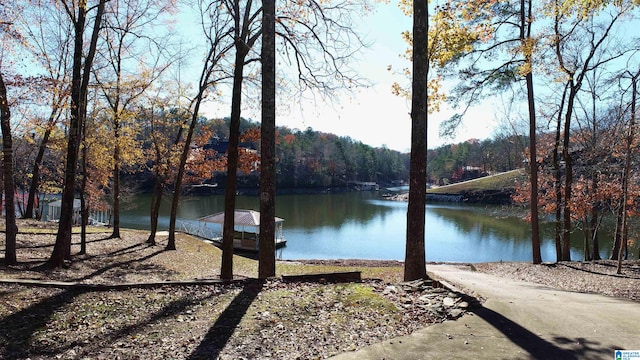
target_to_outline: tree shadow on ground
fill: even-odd
[[[217,359],[220,353],[224,348],[228,342],[249,308],[258,295],[262,290],[264,282],[259,280],[245,282],[243,289],[231,302],[223,312],[188,359],[192,360],[207,359]]]
[[[519,324],[488,308],[480,306],[471,311],[490,324],[504,335],[510,340],[529,354],[532,358],[539,359],[560,359],[569,360],[576,359],[599,358],[613,355],[611,350],[620,347],[615,347],[605,346],[599,343],[580,338],[573,339],[565,337],[553,337],[551,341],[546,340],[525,328]]]
[[[101,350],[105,345],[112,346],[122,340],[134,336],[134,334],[143,334],[146,328],[156,323],[160,323],[163,319],[172,318],[184,312],[195,305],[220,295],[220,293],[212,292],[206,292],[194,296],[184,297],[171,301],[158,310],[153,314],[142,321],[124,326],[102,335],[101,339],[98,343],[85,345],[82,350],[82,355],[90,357],[99,355]],[[65,348],[58,349],[58,353],[63,352],[75,344],[70,344]]]
[[[89,263],[93,259],[109,259],[118,256],[123,256],[132,254],[154,247],[146,242],[142,242],[122,248],[116,249],[108,253],[88,254],[73,254],[71,262]],[[21,271],[48,272],[52,270],[45,264],[49,256],[43,253],[40,253],[26,260],[18,261],[18,265],[12,266],[13,270]],[[54,243],[43,245],[29,245],[21,244],[18,250],[32,249],[45,249],[49,248],[53,252]],[[87,244],[109,240],[114,240],[108,237],[86,241]],[[0,266],[6,266],[4,257],[0,257]],[[73,242],[71,246],[78,246],[80,242]],[[5,248],[0,248],[0,251],[4,252]],[[162,252],[157,250],[156,254]]]
[[[90,274],[74,279],[76,281],[85,281],[103,274],[115,269],[122,268],[121,270],[115,272],[114,276],[118,278],[128,273],[127,267],[137,263],[141,263],[162,253],[166,250],[160,249],[154,252],[142,257],[130,259],[125,261],[115,262],[105,266],[102,266]],[[147,271],[153,270],[156,274],[164,270],[156,266],[147,269]],[[169,270],[164,269],[165,273]]]
[[[612,277],[634,279],[640,279],[640,269],[628,266],[623,265],[623,271],[627,272],[627,274],[618,274],[614,272],[611,273],[601,272],[583,268],[570,263],[563,263],[558,264],[558,266],[564,266],[576,270],[592,274],[605,276]],[[610,267],[615,271],[617,268],[617,264],[615,265],[603,263],[598,263],[603,266]]]
[[[34,344],[34,334],[38,331],[44,329],[55,313],[64,306],[73,302],[75,298],[86,291],[79,289],[69,289],[47,298],[22,310],[0,319],[0,356],[4,359],[21,359],[30,354],[34,350],[41,353],[49,353],[55,341]]]
[[[109,253],[96,255],[96,256],[107,257],[119,255],[123,255],[136,252],[146,248],[153,247],[146,243],[137,243],[124,248],[118,249],[113,251]]]
[[[152,252],[145,255],[144,250],[155,248],[145,243],[138,243],[106,253],[91,255],[74,255],[70,263],[83,263],[90,268],[93,267],[94,271],[82,277],[65,279],[65,281],[74,281],[78,282],[88,280],[110,272],[110,276],[115,281],[121,281],[123,276],[131,272],[134,266],[137,273],[141,271],[156,274],[162,274],[168,277],[174,274],[174,272],[157,265],[144,265],[145,261],[154,257],[166,251],[165,249],[159,248]],[[46,274],[53,270],[46,265],[46,258],[38,258],[25,261],[20,261],[18,268],[13,269],[19,272],[24,271],[28,271]],[[4,258],[0,258],[0,264],[4,265]],[[124,259],[119,261],[119,257],[124,257]],[[93,263],[96,259],[99,263]]]
[[[54,245],[53,243],[49,244],[36,244],[32,245],[21,242],[20,249],[46,249],[48,248],[53,249]],[[111,238],[106,237],[104,238],[90,240],[86,240],[86,244],[102,242],[102,241],[111,240]],[[71,246],[81,246],[81,241],[72,241]],[[46,233],[33,233],[33,235],[47,235],[52,236],[57,235],[54,233],[50,234]],[[30,233],[24,233],[22,232],[17,235],[27,235]],[[4,252],[5,250],[4,248],[0,248],[0,251]],[[72,234],[77,236],[78,234]]]
[[[202,292],[194,296],[182,297],[169,302],[149,316],[137,322],[122,326],[101,334],[99,341],[72,342],[53,339],[35,339],[35,334],[46,329],[49,323],[55,322],[54,315],[68,305],[72,305],[76,298],[84,294],[95,294],[98,299],[103,291],[95,291],[85,288],[71,288],[49,297],[20,311],[0,319],[0,359],[22,359],[34,356],[44,356],[48,358],[60,357],[68,350],[75,348],[78,356],[92,358],[99,355],[104,348],[115,344],[136,334],[142,334],[146,328],[153,324],[161,322],[165,319],[174,317],[195,305],[220,295],[220,292]],[[90,338],[94,334],[85,334]]]

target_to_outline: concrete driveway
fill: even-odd
[[[483,305],[457,320],[431,326],[404,337],[397,338],[353,352],[339,355],[335,359],[560,359],[614,359],[616,349],[640,350],[640,303],[598,295],[576,293],[553,289],[541,285],[510,280],[483,273],[470,271],[468,267],[449,265],[429,265],[426,270],[435,278],[442,279],[461,289],[466,289],[486,299]]]

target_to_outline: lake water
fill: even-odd
[[[278,250],[278,257],[284,259],[342,259],[346,258],[404,260],[407,203],[383,200],[377,192],[353,192],[349,193],[302,195],[284,195],[276,197],[276,216],[284,219],[284,235],[287,241],[286,247]],[[426,261],[468,262],[503,261],[531,261],[530,227],[528,223],[500,207],[442,204],[427,204],[426,215]],[[224,210],[224,198],[220,195],[194,197],[184,197],[179,208],[178,221],[191,221],[203,216]],[[135,197],[122,211],[121,227],[149,229],[149,194]],[[552,224],[544,224],[541,228],[543,261],[555,261],[555,250]],[[237,196],[237,208],[259,210],[258,197]],[[577,230],[572,241],[572,260],[582,259],[582,232]],[[610,236],[600,236],[602,258],[609,257],[611,249]],[[168,198],[161,209],[160,230],[168,229]]]

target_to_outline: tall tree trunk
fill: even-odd
[[[538,169],[536,153],[536,126],[535,111],[533,93],[533,80],[530,72],[527,77],[528,98],[530,115],[530,157],[529,161],[530,165],[530,180],[531,184],[530,195],[531,229],[532,253],[532,260],[533,264],[540,264],[542,261],[539,228],[538,199]]]
[[[215,37],[214,39],[208,39],[211,41],[201,74],[199,80],[198,93],[192,102],[193,109],[189,126],[178,166],[178,171],[174,185],[170,214],[169,225],[169,233],[166,250],[176,250],[175,237],[177,211],[181,192],[181,188],[194,131],[196,126],[199,115],[199,108],[212,82],[215,82],[211,78],[216,69],[220,59],[224,57],[229,47],[220,49],[222,38]],[[174,144],[178,144],[182,136],[182,130],[179,130]]]
[[[245,3],[241,14],[240,1],[233,1],[234,33],[235,64],[233,78],[232,98],[228,152],[227,157],[227,175],[225,191],[225,214],[223,228],[223,249],[221,269],[221,278],[230,281],[233,277],[233,248],[234,226],[235,198],[239,152],[242,86],[244,66],[246,57],[249,51],[258,39],[260,34],[251,34],[250,25],[252,14],[252,1],[250,0]]]
[[[199,109],[205,89],[201,88],[198,95],[198,99],[195,104],[194,109],[185,140],[183,150],[180,157],[180,161],[174,187],[170,213],[169,234],[168,241],[165,250],[176,250],[175,236],[177,212],[179,204],[183,179],[194,131],[197,123]]]
[[[120,142],[120,124],[116,113],[114,121],[114,136],[115,140],[114,151],[113,184],[113,229],[111,236],[111,238],[120,238],[120,189],[120,161],[121,161],[119,140]]]
[[[600,252],[599,248],[598,233],[599,215],[598,211],[594,209],[592,212],[591,222],[592,236],[592,251],[591,260],[601,260]]]
[[[229,142],[227,157],[227,174],[225,192],[225,212],[223,228],[221,278],[225,280],[231,280],[233,277],[233,248],[234,226],[235,200],[237,185],[237,174],[239,151],[239,146],[242,86],[244,63],[246,52],[240,49],[241,45],[236,47],[236,55],[232,94],[232,102],[230,123]]]
[[[572,197],[573,174],[572,165],[572,157],[570,149],[570,140],[571,120],[575,98],[577,94],[577,90],[572,80],[570,80],[569,89],[569,93],[565,118],[563,140],[563,159],[565,163],[565,181],[563,209],[562,261],[571,261],[570,249],[571,223],[571,210],[570,205]]]
[[[621,202],[616,210],[616,226],[614,234],[612,253],[611,252],[610,260],[617,260],[620,250],[622,235],[622,229],[623,207]]]
[[[556,136],[555,143],[553,147],[553,188],[555,196],[556,205],[555,218],[555,234],[556,262],[561,261],[562,259],[562,184],[562,175],[560,167],[560,157],[559,153],[560,143],[560,126],[561,122],[559,115],[558,120],[558,125],[556,129]]]
[[[159,175],[156,175],[153,189],[152,194],[150,210],[150,234],[146,242],[154,246],[156,245],[155,237],[157,232],[158,226],[159,211],[163,194],[163,187]]]
[[[426,201],[426,175],[427,153],[427,86],[429,61],[428,56],[428,6],[427,1],[419,0],[413,0],[414,9],[413,20],[413,58],[412,103],[411,115],[412,121],[409,191],[409,197],[407,215],[407,224],[404,281],[426,278],[425,249],[425,223]]]
[[[589,227],[591,230],[591,240],[592,244],[590,260],[601,260],[600,254],[598,238],[599,218],[599,214],[598,207],[594,204],[591,210],[591,217]],[[598,183],[597,174],[594,173],[593,178],[593,189],[594,193],[596,192],[598,187]]]
[[[275,189],[276,185],[275,170],[275,144],[276,110],[275,93],[276,89],[275,80],[276,76],[275,51],[275,0],[262,0],[263,17],[262,26],[262,109],[261,132],[260,197],[260,227],[259,250],[259,278],[263,279],[275,276],[276,271],[275,252]]]
[[[80,139],[80,125],[82,121],[86,98],[83,96],[82,83],[84,32],[86,17],[86,3],[85,6],[78,6],[78,15],[74,22],[74,29],[75,33],[73,63],[69,132],[67,144],[67,153],[59,222],[58,231],[52,255],[46,264],[51,267],[60,267],[64,265],[64,260],[70,258],[71,234],[73,223],[73,215],[76,171]]]
[[[556,206],[555,215],[555,240],[556,262],[562,261],[562,208],[562,194],[561,183],[562,174],[560,164],[560,156],[559,152],[561,135],[562,113],[564,107],[566,95],[568,87],[568,82],[565,87],[559,109],[556,129],[555,134],[555,139],[553,151],[554,185],[554,190]]]
[[[635,135],[634,131],[635,127],[637,79],[640,74],[640,72],[632,78],[632,90],[631,113],[627,134],[625,150],[626,150],[624,172],[623,176],[622,189],[622,233],[620,251],[618,255],[618,260],[617,273],[621,275],[622,269],[622,259],[627,257],[626,251],[628,247],[628,212],[627,208],[628,196],[628,186],[631,167],[632,147]]]
[[[88,153],[86,143],[86,123],[83,127],[83,134],[82,159],[81,164],[82,174],[81,189],[80,193],[81,209],[81,238],[80,242],[81,248],[79,254],[86,254],[86,237],[87,233],[86,228],[88,224],[89,212],[86,202],[86,188],[88,181],[88,172],[87,159]]]
[[[114,133],[114,147],[113,158],[114,162],[112,178],[113,176],[113,206],[112,210],[113,222],[112,221],[113,230],[110,238],[120,238],[120,176],[121,154],[120,140],[121,134],[120,103],[121,91],[121,57],[118,56],[116,76],[116,95],[112,104]]]
[[[584,236],[583,253],[583,260],[586,261],[590,261],[591,259],[590,242],[593,236],[592,234],[592,230],[590,227],[590,222],[588,218],[584,218],[584,224],[585,228],[583,232]]]
[[[529,70],[526,75],[527,98],[528,102],[529,120],[529,142],[530,156],[529,160],[530,168],[530,202],[531,224],[532,260],[533,264],[539,264],[542,262],[541,253],[539,229],[538,202],[538,170],[536,148],[536,124],[535,103],[533,81],[532,71]],[[526,42],[531,39],[532,0],[527,1],[521,0],[521,31],[520,36],[523,46]],[[531,54],[528,50],[525,54],[525,64],[532,65]],[[525,13],[525,6],[528,7]],[[534,67],[530,66],[530,70]],[[522,47],[527,48],[527,46]]]
[[[5,265],[17,265],[16,247],[17,248],[16,240],[18,229],[16,222],[15,205],[14,199],[15,193],[15,186],[13,174],[13,157],[12,140],[10,118],[10,108],[8,100],[7,92],[2,73],[0,73],[0,126],[2,131],[3,147],[2,145],[3,155],[3,178],[5,202],[5,219],[6,223],[5,234]]]
[[[79,12],[72,18],[75,31],[71,95],[70,120],[66,163],[58,231],[53,251],[46,265],[50,267],[60,267],[64,265],[64,260],[70,258],[71,236],[73,221],[73,211],[76,169],[78,157],[81,129],[86,113],[87,92],[92,64],[95,55],[100,26],[104,12],[106,0],[99,0],[92,34],[88,52],[83,61],[84,34],[87,6],[85,2],[77,6]]]
[[[44,158],[46,149],[51,133],[55,115],[52,113],[49,119],[47,128],[44,133],[43,138],[40,143],[32,170],[32,175],[25,214],[25,218],[33,218],[34,216],[35,200],[37,195],[40,182],[40,167]]]
[[[590,239],[584,239],[588,242],[585,245],[585,259],[592,260],[600,260],[598,241],[599,209],[599,201],[597,202],[592,202],[590,212],[590,218],[587,227],[589,230]],[[598,134],[597,121],[598,115],[597,111],[598,95],[594,90],[591,93],[592,106],[591,113],[593,118],[591,131],[592,135],[591,147],[594,151],[598,146]],[[599,171],[594,168],[589,170],[592,184],[592,193],[597,194],[599,186],[599,180],[598,175]],[[589,243],[593,244],[593,246],[588,250]]]

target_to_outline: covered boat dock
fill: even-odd
[[[236,209],[234,213],[234,249],[246,251],[257,252],[259,248],[260,212],[253,210]],[[225,215],[223,211],[215,214],[205,216],[200,218],[195,222],[183,222],[182,227],[184,232],[209,240],[218,246],[222,246],[222,231]],[[276,248],[284,246],[286,243],[283,233],[283,225],[284,219],[275,217],[275,237],[274,239]]]

